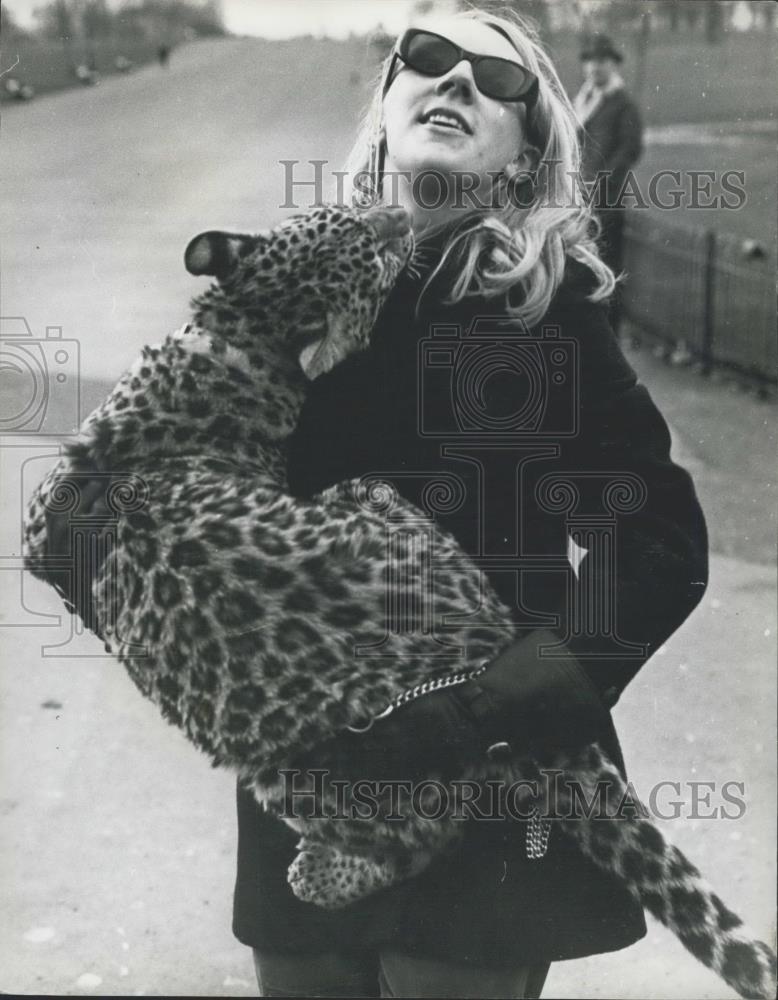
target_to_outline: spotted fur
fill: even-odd
[[[510,613],[451,537],[381,482],[352,481],[305,501],[288,494],[283,445],[296,424],[310,381],[365,346],[379,308],[411,250],[407,219],[386,209],[363,214],[324,207],[256,237],[207,232],[192,242],[186,254],[189,270],[219,278],[195,303],[190,327],[145,350],[102,405],[86,420],[78,439],[36,492],[29,505],[25,529],[26,564],[33,574],[47,580],[45,509],[63,507],[61,475],[85,464],[127,480],[112,500],[119,511],[115,544],[95,576],[93,594],[105,646],[123,663],[138,688],[215,763],[236,768],[266,807],[282,816],[286,804],[279,769],[323,768],[333,776],[363,777],[335,739],[343,729],[378,714],[396,695],[422,681],[467,669],[496,656],[513,638]],[[572,783],[592,793],[603,780],[618,798],[626,789],[619,773],[596,746],[573,758],[545,762],[569,778],[538,804],[560,816],[558,824],[598,865],[619,875],[652,913],[671,928],[690,951],[745,996],[771,996],[775,957],[707,887],[697,871],[645,816],[574,819]],[[406,801],[401,822],[389,821],[386,801],[372,820],[297,818],[287,820],[303,837],[288,877],[299,898],[337,908],[419,871],[461,837],[462,823],[425,819]],[[534,765],[527,760],[474,765],[463,778],[518,780]],[[422,611],[431,560],[435,560],[434,629],[409,627]],[[387,617],[387,594],[415,609],[400,630]],[[328,783],[313,795],[325,817],[337,811],[333,788]]]

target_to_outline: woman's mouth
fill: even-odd
[[[418,119],[421,124],[431,125],[443,129],[466,134],[472,134],[472,129],[466,119],[458,112],[451,109],[446,109],[438,107],[427,110],[421,114]]]

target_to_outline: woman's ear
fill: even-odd
[[[207,231],[193,238],[187,246],[184,257],[187,270],[194,275],[208,275],[220,279],[227,277],[235,267],[240,259],[252,245],[256,241],[255,237],[218,231]]]
[[[524,174],[530,174],[535,172],[539,166],[541,153],[539,149],[531,144],[527,143],[512,163],[515,167],[514,172],[520,172]]]

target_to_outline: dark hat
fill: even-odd
[[[621,53],[617,50],[608,36],[604,34],[594,34],[585,39],[582,44],[580,54],[581,61],[592,60],[596,60],[609,58],[618,63],[624,61]]]

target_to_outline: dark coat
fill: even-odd
[[[643,129],[640,114],[636,104],[623,88],[606,95],[579,133],[582,149],[582,173],[587,182],[593,181],[601,170],[608,174],[607,182],[598,186],[599,201],[594,206],[602,208],[614,205],[629,170],[638,160],[642,152]]]
[[[635,672],[686,618],[703,595],[707,574],[707,540],[703,518],[689,475],[671,461],[668,427],[619,349],[602,305],[586,302],[592,276],[572,261],[546,319],[566,341],[556,359],[565,370],[566,390],[549,389],[543,418],[528,432],[532,413],[499,440],[510,446],[545,449],[545,454],[524,469],[517,497],[516,451],[482,451],[483,483],[476,463],[452,456],[442,457],[442,444],[472,451],[473,430],[452,430],[452,381],[446,381],[445,350],[420,368],[419,345],[435,322],[467,330],[475,316],[501,316],[496,303],[473,299],[449,308],[432,287],[414,316],[421,280],[403,276],[378,320],[369,352],[352,358],[314,384],[290,451],[291,488],[303,496],[344,479],[368,473],[386,473],[409,500],[422,504],[424,483],[444,471],[458,475],[466,488],[462,506],[438,517],[468,552],[493,556],[488,576],[506,603],[548,616],[543,619],[516,612],[529,634],[551,620],[572,656],[539,664],[531,657],[517,675],[551,742],[564,740],[577,719],[588,720],[578,738],[599,740],[618,763],[622,758],[608,710]],[[296,835],[258,808],[250,795],[238,789],[239,849],[234,914],[234,934],[247,945],[277,951],[363,949],[385,943],[417,955],[494,966],[572,958],[627,947],[646,933],[642,910],[621,884],[592,866],[562,835],[553,836],[545,859],[526,859],[523,824],[514,821],[468,822],[464,844],[453,857],[440,858],[421,876],[333,914],[296,900],[286,882],[286,868],[295,855]],[[639,651],[600,646],[596,637],[578,634],[566,597],[571,574],[559,568],[523,574],[518,605],[516,552],[564,558],[572,522],[537,500],[536,486],[544,475],[556,472],[574,478],[580,493],[579,513],[600,512],[603,476],[628,473],[644,485],[644,506],[618,520],[616,618],[620,639],[644,646]],[[514,413],[528,385],[498,373],[488,384],[487,411],[497,416]],[[503,558],[502,569],[494,569],[494,556]],[[447,428],[441,438],[426,433]],[[548,361],[551,348],[538,349]]]

